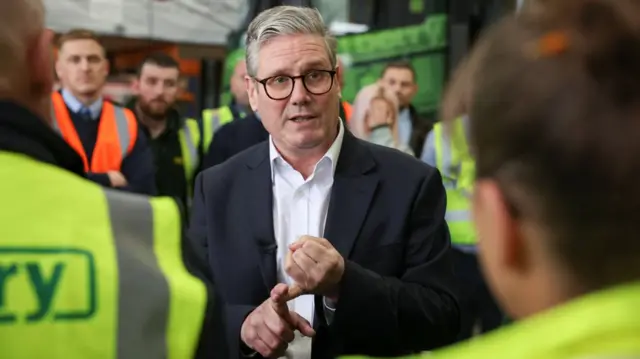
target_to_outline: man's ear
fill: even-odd
[[[59,49],[55,52],[55,56],[53,59],[53,63],[55,68],[55,72],[58,79],[62,79],[64,73],[64,69],[62,63],[62,48],[57,48]]]
[[[417,83],[414,83],[413,88],[412,86],[412,91],[411,95],[412,97],[416,95],[419,89],[419,87]]]
[[[244,78],[250,104],[251,107],[254,112],[258,112],[258,87],[255,80],[249,76],[245,76],[245,78]]]
[[[473,216],[482,253],[492,261],[492,265],[505,271],[518,271],[525,260],[525,246],[523,234],[521,230],[520,220],[514,217],[513,213],[509,210],[509,205],[500,187],[495,180],[478,180],[475,185],[473,205]]]
[[[52,41],[54,36],[52,30],[44,29],[34,40],[29,46],[27,62],[28,60],[29,70],[33,79],[46,84],[50,89],[53,88],[54,77],[53,74],[53,54]]]
[[[137,77],[132,81],[131,86],[132,92],[137,96],[140,92],[140,81],[139,77]]]
[[[336,73],[334,81],[335,82],[334,85],[336,85],[339,93],[342,89],[342,84],[344,80],[343,77],[343,71],[342,66],[339,66],[339,64],[336,68]]]
[[[28,85],[31,97],[40,99],[44,102],[49,103],[50,95],[54,85],[53,60],[53,51],[52,46],[53,32],[47,29],[43,29],[41,33],[32,39],[27,48],[26,61],[26,68],[29,72],[30,76],[30,82]],[[48,118],[50,114],[50,107],[43,104],[42,108],[33,110],[40,112],[37,114],[44,118]]]
[[[111,67],[109,60],[105,58],[104,73],[105,77],[109,75],[110,71],[110,67]]]

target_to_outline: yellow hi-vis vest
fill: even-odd
[[[470,155],[466,139],[464,121],[462,117],[455,120],[450,129],[444,128],[442,123],[438,123],[433,127],[436,159],[436,166],[442,175],[447,198],[447,206],[445,218],[449,227],[452,243],[459,245],[473,245],[477,243],[477,237],[472,222],[470,196],[473,189],[473,183],[475,175],[475,163]]]
[[[207,109],[202,112],[203,130],[203,148],[205,153],[207,152],[212,141],[215,132],[222,126],[234,120],[234,115],[229,106],[224,106],[216,109]],[[247,114],[241,113],[241,118],[244,118]]]
[[[0,355],[7,358],[39,358],[58,359],[167,358],[179,359],[192,358],[196,351],[204,319],[207,296],[205,285],[187,271],[182,259],[180,217],[174,201],[167,198],[150,199],[103,188],[63,170],[18,154],[0,152],[0,196],[4,205],[0,209]]]
[[[180,143],[187,186],[187,197],[190,198],[193,196],[193,180],[199,164],[199,148],[201,137],[198,122],[194,119],[186,119],[183,128],[180,129],[178,133]]]
[[[479,337],[435,352],[403,357],[398,359],[620,359],[640,358],[640,315],[638,315],[638,303],[640,303],[640,281],[637,282],[608,289],[586,295],[534,316],[496,330]],[[367,359],[356,356],[347,359]]]

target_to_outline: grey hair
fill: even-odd
[[[323,37],[325,43],[325,47],[331,63],[332,68],[336,68],[337,40],[329,31],[325,24],[319,11],[314,8],[290,6],[276,6],[260,13],[250,24],[247,31],[246,44],[246,57],[247,71],[250,76],[256,76],[258,64],[258,53],[262,45],[271,39],[278,36],[303,34],[308,35],[317,35]]]

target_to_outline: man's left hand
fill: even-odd
[[[344,259],[327,239],[308,236],[303,236],[297,241],[290,246],[288,254],[285,261],[285,271],[305,293],[318,294],[337,302],[340,282],[344,272]]]

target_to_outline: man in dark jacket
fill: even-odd
[[[137,77],[132,87],[137,96],[127,106],[135,115],[142,130],[146,135],[154,155],[155,173],[155,180],[158,196],[169,196],[179,201],[187,209],[192,193],[192,185],[194,176],[199,164],[199,126],[196,120],[191,120],[183,118],[175,107],[178,95],[180,71],[178,62],[168,54],[160,53],[152,53],[143,60],[138,69]]]
[[[225,124],[215,133],[208,152],[204,158],[202,168],[203,170],[224,162],[235,155],[257,144],[267,140],[269,135],[260,120],[257,114],[253,113],[244,118]]]

